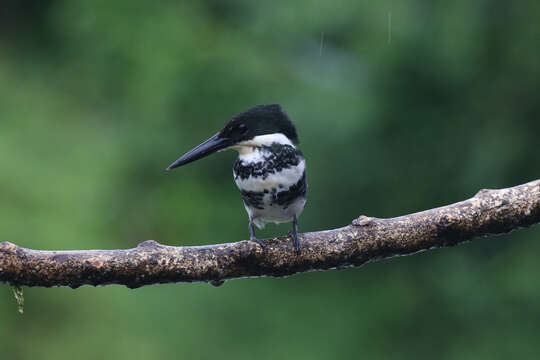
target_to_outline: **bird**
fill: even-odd
[[[236,150],[239,154],[233,166],[233,178],[240,192],[244,206],[248,214],[250,239],[265,248],[266,244],[263,240],[256,237],[254,226],[263,229],[266,223],[275,223],[292,222],[292,229],[289,233],[295,250],[299,254],[300,246],[298,235],[298,219],[306,204],[307,185],[305,160],[303,154],[296,146],[299,142],[296,129],[289,117],[278,103],[267,105],[257,105],[235,115],[214,135],[183,155],[167,167],[167,171],[187,164],[223,150]]]

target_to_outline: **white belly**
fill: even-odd
[[[290,222],[294,220],[294,216],[299,217],[303,210],[306,202],[306,197],[299,197],[286,207],[273,203],[271,194],[264,194],[262,209],[249,206],[244,204],[248,214],[258,228],[260,229],[264,228],[265,224],[269,222],[277,223]]]

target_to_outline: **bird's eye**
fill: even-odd
[[[237,130],[242,134],[245,134],[247,130],[247,126],[244,124],[240,124],[237,126]]]

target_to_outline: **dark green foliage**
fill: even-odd
[[[540,48],[540,2],[453,1],[449,2],[284,1],[254,2],[240,0],[227,2],[67,1],[9,1],[0,8],[0,238],[27,247],[47,249],[127,248],[149,238],[175,246],[235,241],[248,238],[247,217],[231,175],[235,154],[220,153],[169,173],[163,170],[172,160],[219,130],[232,115],[257,104],[280,103],[296,125],[308,166],[309,198],[300,222],[300,232],[342,227],[361,214],[382,217],[396,216],[465,199],[481,188],[507,187],[540,178]],[[540,295],[538,266],[540,227],[462,246],[368,265],[360,269],[306,274],[286,279],[235,280],[217,288],[204,284],[167,285],[131,290],[119,287],[67,289],[25,289],[25,315],[17,314],[9,286],[0,291],[0,336],[2,359],[186,358],[286,359],[463,359],[532,358],[540,352]],[[284,234],[291,226],[268,226],[260,235]],[[388,43],[388,13],[392,13],[392,37]]]

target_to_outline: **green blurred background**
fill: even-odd
[[[466,199],[482,188],[507,187],[540,178],[540,3],[536,1],[286,1],[101,1],[3,0],[0,7],[0,240],[38,249],[128,248],[148,238],[176,246],[236,241],[248,237],[246,215],[230,171],[236,154],[227,151],[168,174],[163,169],[181,154],[214,133],[230,116],[255,104],[281,103],[296,124],[308,165],[309,201],[300,222],[301,232],[343,227],[360,214],[381,217],[397,216]],[[218,289],[206,284],[169,284],[130,290],[120,286],[46,289],[25,288],[26,312],[19,316],[10,287],[0,286],[0,358],[5,359],[149,359],[153,358],[294,359],[531,359],[540,355],[540,293],[538,261],[540,226],[451,248],[370,264],[358,269],[303,274],[285,279],[266,278],[231,281]],[[290,225],[270,226],[261,234],[269,236],[285,233]]]

